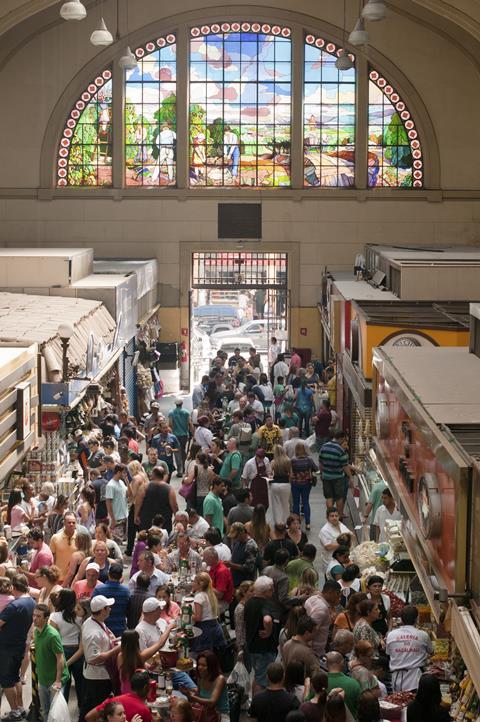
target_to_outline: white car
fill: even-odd
[[[210,338],[212,345],[216,352],[223,351],[228,354],[229,358],[233,354],[235,349],[239,348],[242,356],[246,359],[248,358],[248,352],[251,347],[255,345],[252,339],[244,336],[229,336],[229,337],[218,339],[217,344],[213,341],[212,337]]]
[[[243,337],[247,337],[253,341],[252,345],[257,351],[266,352],[268,348],[269,336],[275,335],[273,328],[269,331],[266,320],[259,319],[246,322],[245,324],[227,331],[223,331],[211,334],[210,341],[214,347],[219,343],[230,339],[234,337],[240,339]]]

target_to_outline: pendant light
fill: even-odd
[[[352,69],[354,65],[351,59],[345,49],[341,49],[335,63],[336,68],[340,71],[346,71]]]
[[[126,71],[135,69],[138,65],[137,59],[131,50],[130,46],[127,46],[125,54],[119,59],[118,63],[121,69]]]
[[[344,7],[343,30],[343,48],[339,50],[337,59],[335,63],[335,67],[340,71],[345,71],[349,70],[353,68],[354,64],[345,48],[346,32],[346,0],[344,0]]]
[[[91,44],[95,46],[110,46],[113,42],[113,36],[107,28],[103,16],[103,0],[101,0],[100,7],[100,19],[98,24],[96,28],[93,32],[90,38]]]
[[[359,18],[354,28],[350,34],[348,40],[350,44],[356,47],[363,45],[367,45],[369,38],[368,33],[365,29],[365,26],[363,18]]]
[[[125,71],[133,70],[138,67],[138,62],[129,45],[127,45],[126,51],[119,60],[118,63],[120,68]],[[129,28],[128,5],[128,0],[126,2],[126,18],[127,40],[129,36]],[[118,14],[118,0],[117,1],[117,16]],[[117,29],[118,27],[118,16],[117,18]]]
[[[386,15],[386,6],[384,0],[368,0],[362,11],[362,18],[367,21],[371,22],[380,21],[384,19]]]
[[[64,20],[69,21],[79,21],[84,19],[87,15],[87,11],[85,7],[80,0],[69,0],[66,2],[64,2],[60,10],[60,15]]]

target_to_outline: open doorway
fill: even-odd
[[[192,275],[190,339],[190,384],[196,384],[209,369],[212,360],[221,348],[231,356],[235,348],[239,347],[244,355],[248,355],[248,348],[252,346],[260,353],[264,370],[268,369],[267,354],[271,336],[276,337],[282,350],[286,349],[288,341],[288,253],[236,251],[232,252],[200,252],[192,254]]]

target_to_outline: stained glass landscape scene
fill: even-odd
[[[110,69],[106,69],[88,85],[72,109],[65,125],[59,147],[57,161],[57,183],[58,187],[71,186],[112,186],[112,74]]]
[[[421,148],[414,122],[407,107],[393,87],[376,70],[371,70],[369,76],[369,119],[368,142],[368,187],[421,188],[423,185],[423,165]]]
[[[191,186],[290,187],[291,123],[291,51],[290,28],[256,23],[223,23],[192,28],[190,45],[189,122],[189,182]]]
[[[305,187],[320,186],[350,187],[354,185],[355,165],[355,68],[340,73],[335,66],[339,48],[333,43],[308,34],[305,39],[304,80],[304,183]]]
[[[175,36],[171,34],[147,43],[135,51],[138,63],[138,68],[127,72],[125,91],[125,185],[130,186],[174,186],[176,182],[176,51]]]

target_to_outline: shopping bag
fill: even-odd
[[[54,695],[50,708],[47,722],[71,722],[70,714],[69,712],[68,705],[61,691],[57,691]]]
[[[233,669],[228,678],[227,683],[230,684],[234,684],[235,683],[242,687],[246,694],[248,695],[250,691],[250,686],[251,682],[250,675],[243,662],[237,661]]]
[[[184,482],[183,482],[178,492],[184,499],[188,500],[192,495],[195,489],[195,482],[188,484]]]

